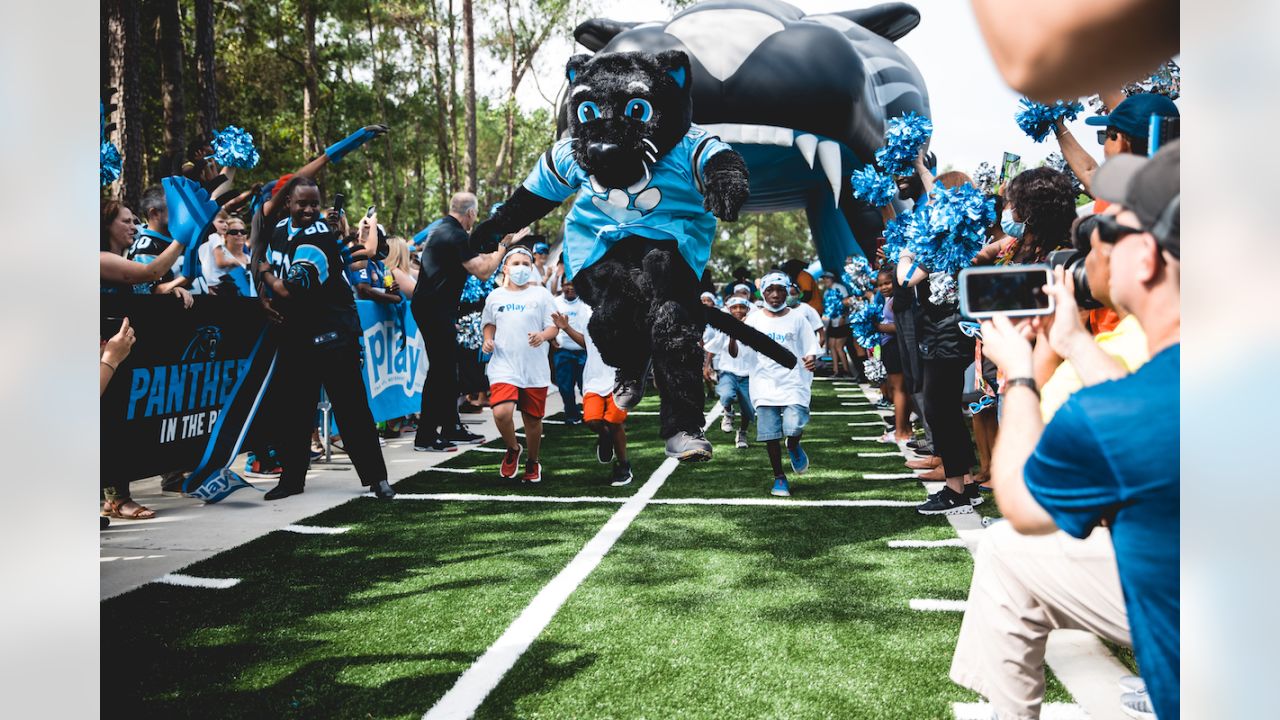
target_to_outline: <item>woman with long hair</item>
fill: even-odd
[[[131,210],[118,200],[111,199],[102,201],[100,215],[100,280],[102,293],[133,293],[133,285],[137,284],[158,282],[184,253],[184,247],[180,242],[174,241],[150,263],[142,263],[126,259],[124,254],[133,242],[136,231],[135,217]],[[191,297],[184,288],[175,293],[189,306]]]

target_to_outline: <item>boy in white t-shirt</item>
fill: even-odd
[[[567,315],[558,313],[552,317],[560,330],[586,349],[586,359],[583,382],[583,422],[597,434],[597,459],[601,463],[615,462],[609,483],[615,487],[629,485],[633,478],[631,466],[627,458],[627,443],[625,423],[628,413],[615,404],[613,394],[617,369],[605,363],[593,342],[585,322],[580,330],[572,325]]]
[[[749,377],[755,368],[757,360],[747,347],[720,331],[709,328],[703,340],[708,357],[708,362],[704,370],[709,380],[715,380],[716,392],[727,422],[722,422],[722,431],[733,432],[733,411],[735,400],[740,412],[741,422],[736,435],[735,446],[740,449],[748,448],[747,431],[755,416],[749,389]],[[733,295],[725,304],[727,311],[740,321],[744,320],[752,309],[749,300]],[[713,358],[715,363],[714,372],[710,364]]]
[[[546,397],[550,379],[548,356],[549,342],[558,332],[551,318],[555,308],[553,297],[541,285],[531,285],[533,258],[528,249],[516,246],[506,254],[502,267],[506,282],[487,296],[481,318],[484,354],[491,354],[487,369],[490,386],[490,402],[495,422],[507,447],[499,474],[505,478],[515,478],[522,450],[515,436],[514,412],[517,406],[522,415],[529,455],[521,482],[537,483],[542,479],[539,454]]]
[[[803,314],[787,306],[789,279],[784,273],[776,272],[768,274],[760,284],[765,306],[748,316],[744,323],[771,337],[801,360],[790,370],[759,353],[752,353],[756,358],[754,370],[750,374],[749,392],[757,414],[757,440],[766,443],[774,478],[771,495],[786,497],[791,495],[789,482],[782,468],[780,441],[785,435],[791,466],[797,475],[808,469],[809,459],[800,444],[803,429],[808,422],[813,372],[819,347],[815,333]]]

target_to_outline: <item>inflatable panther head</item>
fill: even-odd
[[[610,53],[593,56],[582,54],[571,57],[566,67],[568,124],[575,142],[573,159],[606,188],[624,188],[644,178],[646,169],[674,147],[689,131],[692,120],[691,72],[688,56],[680,50],[668,50],[652,54],[633,52]]]

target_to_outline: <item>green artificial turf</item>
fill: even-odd
[[[944,516],[923,517],[905,508],[649,505],[478,711],[481,718],[949,718],[951,703],[977,699],[946,677],[961,615],[910,611],[910,598],[965,599],[973,563],[964,548],[889,549],[889,539],[942,539],[956,536]],[[617,503],[549,504],[355,499],[300,524],[353,528],[342,535],[299,535],[278,531],[183,570],[193,576],[243,579],[228,591],[150,585],[103,602],[103,715],[140,718],[420,718],[618,509]],[[655,415],[629,421],[636,481],[623,489],[607,485],[609,467],[595,461],[593,436],[583,426],[546,425],[543,484],[525,487],[496,475],[500,454],[467,452],[447,460],[446,468],[476,468],[474,475],[424,471],[396,483],[397,491],[629,497],[664,460]],[[916,480],[865,480],[862,473],[907,473],[900,458],[858,458],[857,453],[891,451],[892,446],[848,439],[882,433],[877,427],[847,427],[876,416],[814,414],[804,437],[813,469],[791,479],[796,499],[924,500]],[[707,432],[717,449],[711,463],[681,465],[660,489],[657,498],[767,498],[771,475],[762,443],[738,451],[716,421]],[[857,389],[840,389],[856,399],[838,399],[830,382],[814,385],[813,411],[841,412],[873,409]],[[1070,699],[1051,675],[1047,700]],[[638,409],[658,410],[652,396]]]

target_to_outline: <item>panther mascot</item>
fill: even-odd
[[[708,323],[788,367],[794,367],[795,357],[769,338],[716,309],[701,306],[699,282],[709,258],[717,219],[734,222],[748,197],[748,171],[740,154],[692,122],[691,70],[688,56],[680,50],[651,53],[629,52],[572,56],[567,65],[571,134],[546,152],[521,186],[472,232],[471,241],[480,250],[492,249],[499,238],[544,217],[570,196],[577,195],[566,218],[563,252],[566,276],[594,311],[587,327],[605,362],[617,369],[614,400],[621,409],[633,409],[643,397],[650,366],[660,393],[661,436],[666,440],[666,455],[688,461],[709,460],[713,448],[704,436],[701,333]]]

